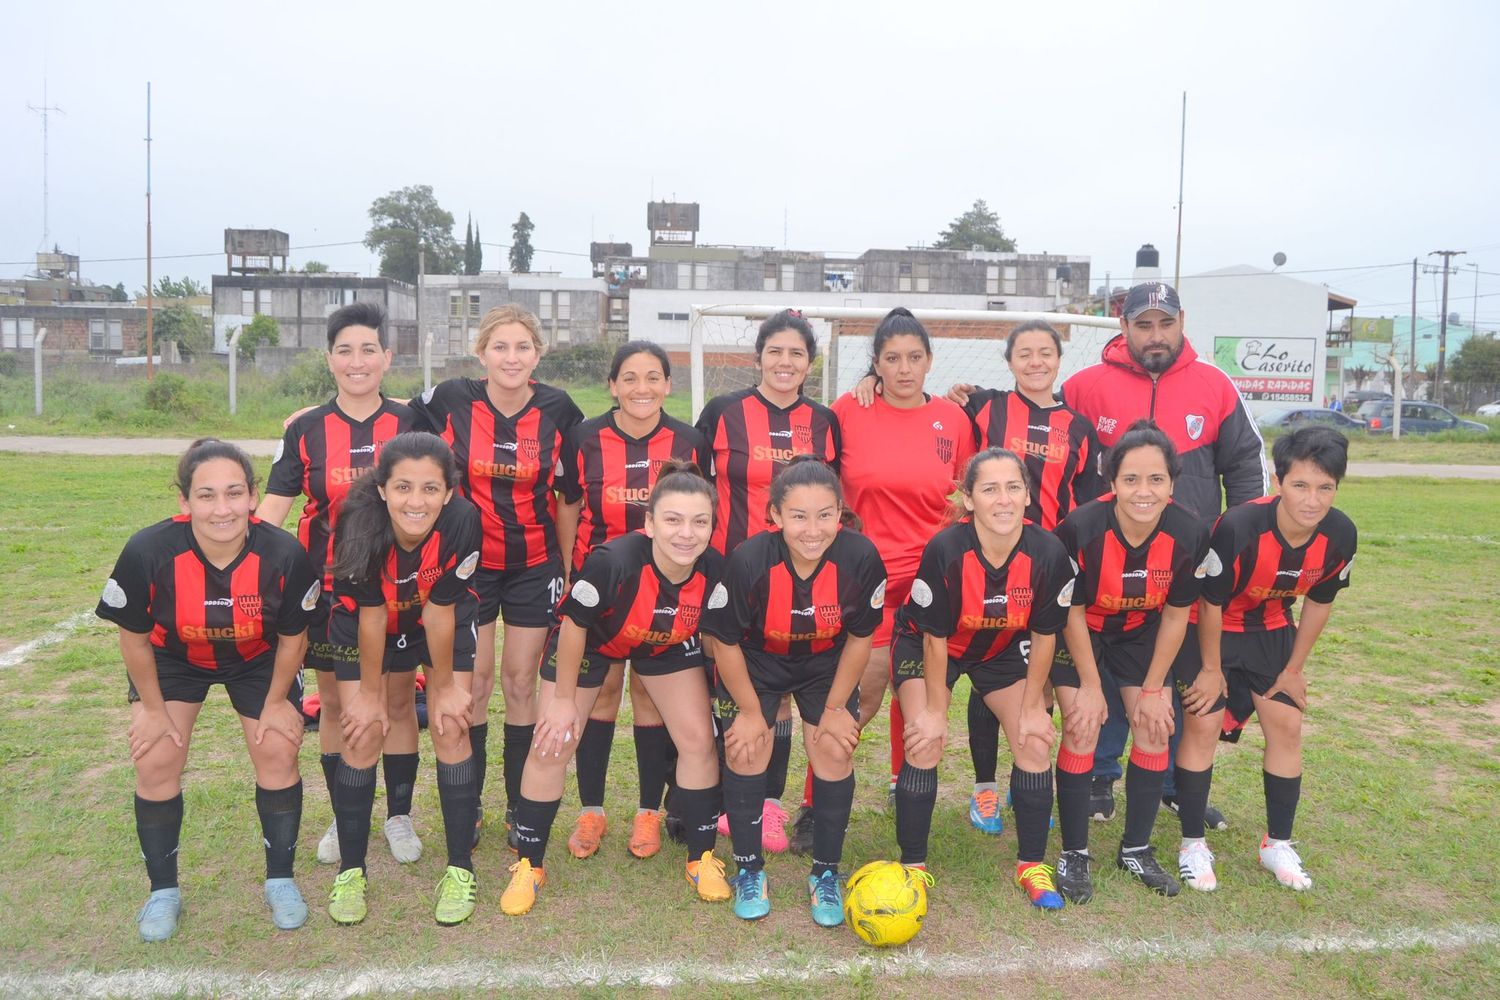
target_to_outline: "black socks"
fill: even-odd
[[[134,800],[137,832],[152,891],[178,887],[178,852],[183,814],[183,798],[180,792],[171,799],[159,801],[148,800],[136,795]]]

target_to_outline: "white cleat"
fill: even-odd
[[[332,865],[340,864],[341,858],[336,823],[331,823],[327,830],[318,843],[316,854],[319,864]]]
[[[422,857],[423,844],[415,832],[410,815],[398,815],[387,818],[383,827],[386,840],[393,858],[400,863],[409,864],[418,861]]]
[[[1260,859],[1263,867],[1274,874],[1281,885],[1297,891],[1304,891],[1312,888],[1312,880],[1303,867],[1299,856],[1290,841],[1272,841],[1268,837],[1263,840],[1260,850]]]
[[[1217,879],[1213,866],[1214,856],[1203,841],[1197,840],[1186,845],[1180,850],[1178,859],[1180,876],[1183,883],[1196,890],[1204,892],[1216,891]]]

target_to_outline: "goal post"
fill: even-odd
[[[928,330],[933,342],[933,367],[927,378],[927,392],[940,396],[958,381],[993,388],[1011,388],[1015,383],[1004,358],[1004,340],[1018,324],[1039,320],[1053,325],[1064,342],[1059,384],[1071,373],[1099,361],[1101,347],[1120,330],[1118,318],[1054,312],[916,308],[911,312]],[[754,365],[754,341],[760,322],[789,306],[781,303],[700,305],[691,307],[689,330],[691,397],[694,420],[711,397],[756,385],[759,377]],[[827,404],[849,389],[868,371],[874,328],[889,311],[889,307],[816,306],[799,309],[813,327],[819,354],[804,390],[806,394]]]

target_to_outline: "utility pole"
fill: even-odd
[[[1443,401],[1443,381],[1445,368],[1446,334],[1448,315],[1449,275],[1452,256],[1464,255],[1464,251],[1443,250],[1430,252],[1429,256],[1435,255],[1444,257],[1442,300],[1440,319],[1437,363],[1435,380],[1437,384],[1435,401],[1441,405]]]
[[[1180,286],[1182,233],[1182,218],[1185,166],[1186,91],[1183,91],[1180,151],[1179,182],[1179,200],[1177,206],[1177,230],[1173,288]]]
[[[147,300],[146,331],[146,365],[147,381],[154,379],[154,365],[153,361],[154,343],[152,252],[151,195],[151,84],[148,80],[147,88],[146,181],[146,296]]]
[[[1417,311],[1418,272],[1419,258],[1414,258],[1412,264],[1412,289],[1410,331],[1410,354],[1409,361],[1411,386],[1410,397],[1415,398],[1417,383],[1417,361],[1416,350],[1417,336],[1416,331]]]

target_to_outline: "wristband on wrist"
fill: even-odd
[[[1160,695],[1165,691],[1164,687],[1160,687],[1152,689],[1142,687],[1140,694],[1148,696],[1155,696]]]
[[[825,713],[830,712],[847,712],[846,706],[842,705],[829,705],[825,704]]]

